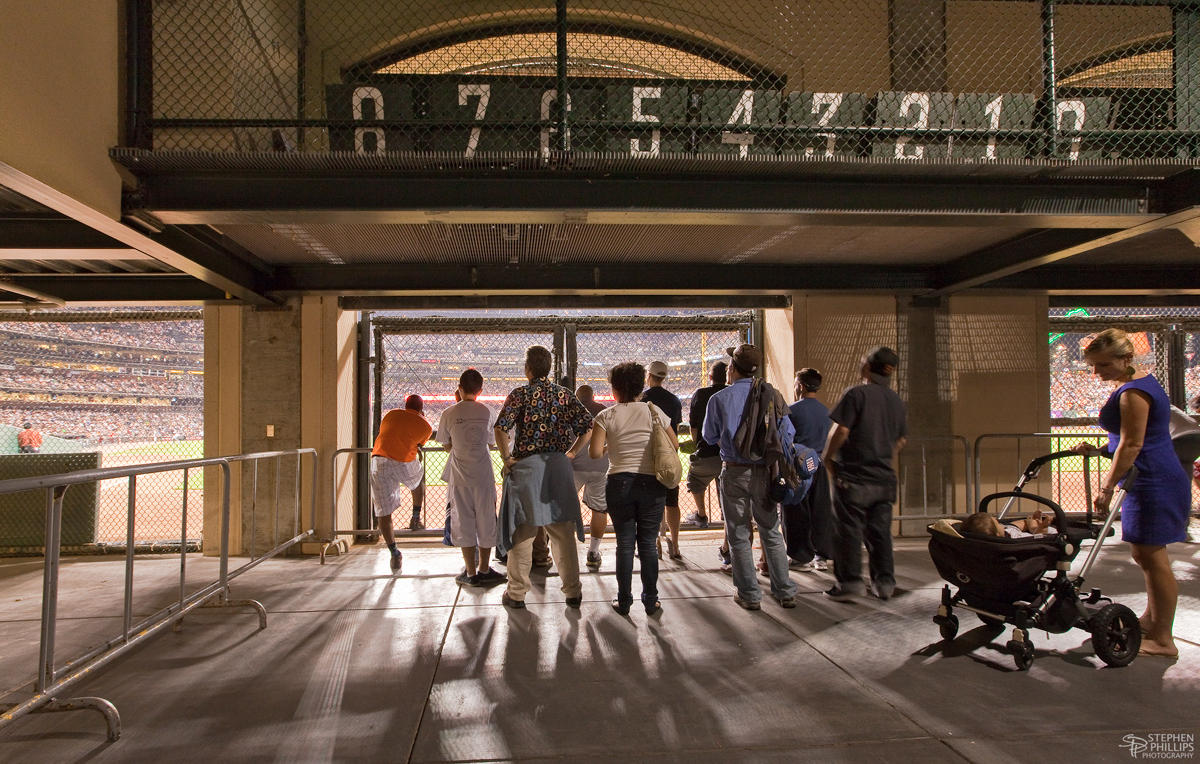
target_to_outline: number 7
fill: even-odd
[[[473,96],[478,98],[475,110],[475,121],[482,122],[485,117],[490,99],[490,84],[458,84],[458,106],[468,106],[468,99]],[[472,127],[465,153],[465,157],[473,157],[478,147],[482,128]]]

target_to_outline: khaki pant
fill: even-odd
[[[550,541],[550,550],[559,573],[564,596],[569,598],[581,596],[576,540],[576,525],[572,522],[561,522],[543,526]],[[520,525],[514,531],[512,540],[513,544],[508,553],[507,571],[508,577],[507,593],[510,599],[523,601],[530,588],[530,577],[534,540],[540,528],[530,525]]]

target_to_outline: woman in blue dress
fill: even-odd
[[[1179,654],[1171,633],[1178,597],[1178,584],[1172,572],[1166,544],[1186,540],[1190,495],[1190,483],[1173,449],[1169,434],[1170,402],[1163,388],[1153,376],[1133,366],[1134,345],[1125,332],[1116,328],[1104,330],[1087,346],[1084,356],[1096,376],[1117,386],[1100,411],[1099,423],[1109,434],[1109,447],[1103,451],[1085,443],[1075,448],[1082,453],[1110,455],[1112,461],[1093,504],[1097,512],[1107,513],[1116,486],[1132,465],[1139,470],[1122,505],[1122,538],[1131,544],[1133,560],[1143,569],[1147,591],[1147,607],[1140,620],[1144,634],[1140,654],[1175,657]]]

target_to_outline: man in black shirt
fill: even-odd
[[[864,592],[861,571],[862,544],[868,551],[871,591],[879,599],[888,600],[895,588],[891,527],[893,505],[898,484],[893,462],[906,440],[906,406],[890,384],[899,362],[898,355],[888,347],[877,347],[863,359],[862,382],[847,389],[829,416],[836,426],[822,457],[834,487],[834,569],[838,584],[826,593],[837,601],[851,601]]]
[[[718,477],[722,466],[718,444],[707,443],[701,436],[707,404],[714,393],[726,387],[727,373],[727,364],[722,361],[714,364],[710,372],[711,386],[696,389],[692,395],[689,412],[689,426],[696,449],[690,458],[690,466],[687,481],[687,491],[692,494],[697,510],[684,520],[683,525],[698,528],[707,528],[708,519],[705,509],[705,498],[707,486]]]
[[[677,429],[682,420],[682,405],[680,399],[662,387],[669,372],[668,366],[663,361],[653,361],[647,368],[647,386],[639,400],[655,404],[669,417],[672,434],[677,438]],[[669,531],[668,541],[669,555],[672,559],[678,560],[683,558],[678,549],[678,538],[680,522],[680,516],[678,496],[679,492],[677,487],[667,491],[664,516],[664,523]]]

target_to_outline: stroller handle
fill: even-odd
[[[1054,513],[1055,521],[1055,527],[1059,533],[1065,532],[1067,525],[1067,519],[1065,513],[1056,502],[1037,495],[1018,491],[1006,491],[987,495],[980,500],[978,512],[986,512],[988,504],[998,499],[1009,498],[1027,500],[1040,504],[1048,508]]]
[[[1082,456],[1078,453],[1070,450],[1063,450],[1041,456],[1033,459],[1025,469],[1023,474],[1026,483],[1031,479],[1036,478],[1042,467],[1047,463],[1061,459]]]

